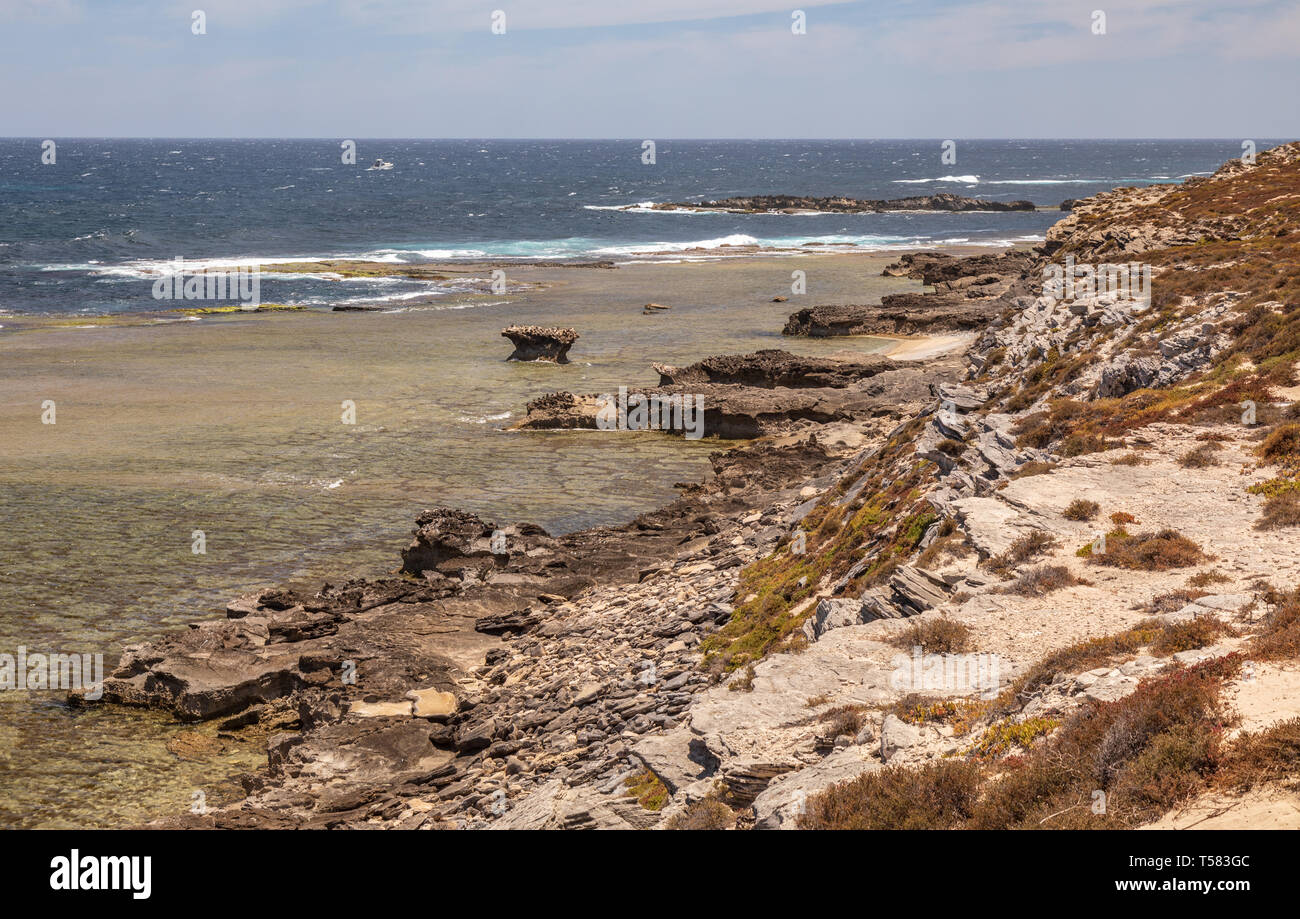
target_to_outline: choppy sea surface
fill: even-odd
[[[356,140],[356,164],[345,164],[340,140],[192,140],[55,139],[54,163],[44,163],[41,139],[4,139],[0,141],[0,311],[97,314],[157,308],[149,282],[177,256],[197,265],[261,264],[264,270],[262,301],[310,305],[404,301],[462,292],[471,281],[350,280],[274,275],[275,261],[345,257],[391,262],[443,259],[611,259],[724,256],[736,246],[883,249],[1034,241],[1060,216],[1059,212],[748,215],[652,211],[649,204],[775,193],[886,199],[943,191],[1004,201],[1026,199],[1046,208],[1115,187],[1170,182],[1207,174],[1242,151],[1238,140],[958,140],[955,162],[943,162],[941,140],[801,141],[657,141],[652,165],[643,162],[643,141]]]

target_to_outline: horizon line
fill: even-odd
[[[1266,141],[1293,142],[1279,137],[1264,137],[1248,138],[1223,136],[1218,137],[1163,136],[1051,137],[1044,136],[1000,137],[851,137],[847,136],[799,137],[678,137],[662,136],[653,138],[605,136],[558,137],[470,136],[440,137],[352,135],[357,138],[368,141],[520,141],[569,142],[610,141],[639,143],[645,140],[688,142],[800,142],[821,141],[884,142],[897,141],[920,142],[941,142],[947,139],[969,142],[974,141],[1205,141],[1237,142],[1259,139]],[[74,140],[175,140],[182,141],[273,140],[337,141],[341,135],[223,135],[219,136],[153,135],[54,135],[0,135],[0,141],[25,141],[51,139]]]

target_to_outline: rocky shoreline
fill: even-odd
[[[128,651],[104,685],[104,702],[159,708],[232,737],[266,738],[268,768],[243,780],[246,799],[207,813],[161,818],[164,827],[629,828],[872,826],[880,782],[912,782],[954,768],[971,787],[970,812],[929,816],[919,795],[901,826],[1139,826],[1222,791],[1212,767],[1197,761],[1175,791],[1133,791],[1161,727],[1127,738],[1101,777],[1053,774],[1022,801],[990,811],[1003,776],[1079,745],[1079,725],[1115,717],[1203,671],[1225,701],[1213,762],[1231,762],[1243,743],[1294,719],[1300,645],[1287,645],[1300,562],[1294,531],[1257,524],[1270,492],[1291,492],[1300,458],[1296,276],[1266,269],[1293,263],[1300,145],[1289,145],[1183,185],[1120,190],[1078,202],[1037,251],[967,258],[913,252],[885,270],[933,285],[933,293],[886,296],[880,305],[811,307],[791,315],[785,335],[977,332],[971,347],[924,361],[805,358],[778,350],[708,357],[686,367],[656,364],[646,396],[704,394],[706,433],[754,442],[713,454],[711,474],[672,503],[626,524],[555,537],[528,523],[501,525],[445,507],[420,515],[399,576],[326,587],[311,597],[273,588],[233,600],[224,618]],[[1067,253],[1082,263],[1142,259],[1155,266],[1157,290],[1151,305],[1090,291],[1067,302],[1043,294],[1044,266]],[[1000,663],[986,685],[928,687],[898,676],[910,647],[950,662],[970,650]],[[558,392],[529,403],[521,431],[596,428],[597,396]],[[1102,786],[1112,803],[1094,823],[1063,803]],[[1238,669],[1243,656],[1258,662],[1247,680]],[[1175,724],[1184,740],[1202,721]]]

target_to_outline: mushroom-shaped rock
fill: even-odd
[[[506,360],[527,361],[548,361],[558,363],[568,363],[567,353],[571,345],[580,337],[576,331],[568,328],[525,326],[510,326],[500,333],[514,344],[514,350]]]

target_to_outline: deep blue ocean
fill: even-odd
[[[339,140],[242,140],[66,139],[57,141],[55,164],[43,164],[41,139],[0,139],[0,315],[29,313],[99,314],[160,308],[150,291],[161,267],[178,256],[190,263],[263,265],[262,301],[324,305],[342,301],[393,302],[446,294],[455,286],[391,279],[345,282],[274,274],[273,260],[344,257],[393,262],[438,259],[599,259],[727,257],[729,246],[804,247],[814,244],[885,250],[1037,240],[1062,215],[1055,209],[1063,199],[1083,197],[1118,186],[1174,182],[1209,173],[1241,151],[1239,140],[958,141],[954,166],[941,164],[941,141],[658,141],[654,165],[642,163],[642,141],[357,140],[357,165],[344,165]],[[618,209],[630,205],[770,193],[886,199],[941,191],[1000,200],[1028,199],[1051,210],[1011,213],[890,213],[859,215],[736,215]],[[392,169],[368,169],[377,158],[393,163]]]

